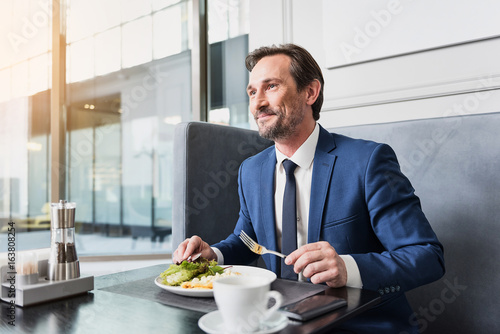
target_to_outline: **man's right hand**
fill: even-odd
[[[188,238],[181,243],[179,245],[173,254],[173,263],[180,263],[188,258],[189,256],[201,253],[201,257],[202,257],[208,260],[217,260],[217,256],[208,243],[204,242],[201,238],[195,235],[190,238]]]

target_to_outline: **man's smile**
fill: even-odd
[[[255,119],[258,120],[265,120],[273,116],[277,116],[277,113],[274,112],[270,110],[266,110],[264,111],[260,111],[256,114]]]

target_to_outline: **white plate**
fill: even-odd
[[[211,334],[220,333],[224,333],[225,331],[224,325],[220,311],[217,310],[204,315],[198,320],[198,325],[201,329],[207,333]],[[252,332],[252,334],[265,334],[274,333],[283,329],[288,325],[288,318],[283,314],[279,312],[275,312],[272,316],[263,323],[258,331]]]
[[[162,279],[159,275],[155,280],[155,284],[161,288],[173,293],[180,295],[192,297],[213,297],[213,290],[193,289],[184,289],[179,286],[171,286],[165,285],[161,283]],[[250,266],[238,266],[240,265],[228,266],[224,265],[224,267],[228,267],[232,272],[236,272],[248,276],[254,276],[267,277],[272,283],[277,277],[275,273],[266,269]]]

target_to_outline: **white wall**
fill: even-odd
[[[327,63],[324,42],[328,37],[329,32],[324,30],[325,23],[332,27],[336,22],[323,22],[330,16],[323,11],[323,0],[252,0],[250,8],[250,29],[249,44],[250,51],[262,45],[278,44],[292,42],[301,45],[310,51],[323,69],[325,80],[325,101],[320,121],[325,127],[331,127],[399,121],[413,119],[444,117],[457,115],[500,112],[500,38],[496,38],[378,60],[332,69],[325,68]],[[415,20],[411,15],[416,13],[407,8],[398,17],[399,21],[405,18]],[[351,34],[354,27],[337,27]],[[341,15],[359,15],[359,13],[346,12]],[[377,47],[377,43],[372,43],[371,47]],[[443,22],[443,27],[447,26],[447,22]]]

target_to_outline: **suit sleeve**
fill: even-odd
[[[394,152],[388,145],[380,144],[373,151],[366,167],[365,176],[365,199],[373,230],[386,251],[380,253],[352,254],[359,268],[364,288],[382,292],[406,291],[439,279],[444,273],[444,267],[443,248],[432,229],[422,210],[419,198],[414,194],[414,190],[409,181],[401,172]]]
[[[257,240],[249,215],[243,190],[243,174],[242,170],[244,169],[245,162],[243,162],[239,169],[238,182],[238,190],[240,202],[240,206],[239,217],[234,230],[226,239],[211,246],[218,248],[223,254],[225,264],[240,265],[244,265],[249,264],[256,260],[258,256],[250,251],[238,237],[241,230],[244,230],[249,236],[255,240]]]

